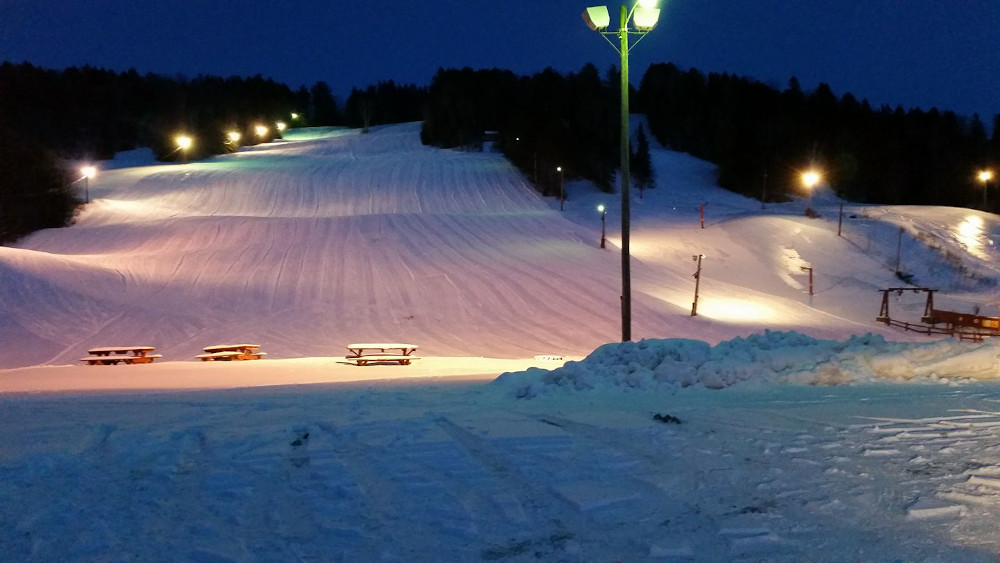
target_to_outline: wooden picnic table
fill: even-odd
[[[96,347],[88,350],[89,356],[80,359],[80,361],[86,362],[90,365],[113,365],[118,363],[135,364],[152,363],[154,359],[163,357],[159,354],[151,354],[156,348],[152,346],[111,346],[107,347]]]
[[[402,365],[409,365],[411,361],[420,358],[413,355],[419,346],[412,344],[387,342],[389,343],[356,343],[346,345],[349,352],[346,358],[356,362],[360,367],[372,362],[397,362]]]
[[[204,361],[252,360],[261,358],[267,354],[259,351],[260,345],[254,344],[224,344],[208,346],[203,349],[205,353],[196,357]]]

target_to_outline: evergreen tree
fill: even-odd
[[[645,133],[644,127],[640,123],[636,138],[636,144],[635,149],[631,156],[630,170],[633,183],[638,188],[640,199],[642,199],[643,193],[646,189],[651,189],[655,187],[655,174],[652,167],[649,143]]]
[[[312,87],[310,91],[310,108],[312,113],[308,115],[310,124],[315,125],[332,125],[336,124],[340,121],[336,101],[328,84],[323,81],[318,81]]]

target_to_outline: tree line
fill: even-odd
[[[664,146],[686,152],[718,164],[718,184],[730,190],[766,200],[780,199],[800,188],[797,180],[802,170],[815,166],[840,196],[853,201],[870,203],[967,206],[983,208],[984,189],[997,187],[978,181],[976,171],[994,168],[1000,160],[1000,115],[994,117],[992,139],[978,115],[966,119],[950,111],[911,109],[883,105],[877,109],[847,93],[838,98],[826,83],[806,94],[794,77],[783,91],[751,79],[727,74],[704,74],[694,69],[683,71],[671,64],[654,64],[645,72],[639,91],[640,103],[648,118],[652,135]],[[997,209],[991,202],[989,210]]]
[[[1000,116],[995,117],[991,139],[979,117],[963,118],[952,112],[883,106],[876,109],[848,93],[838,98],[825,83],[807,94],[793,77],[784,91],[746,77],[679,69],[673,64],[652,64],[643,76],[639,88],[630,95],[635,113],[646,114],[651,134],[662,145],[718,164],[718,185],[764,201],[782,200],[801,191],[800,172],[813,167],[821,171],[825,181],[847,200],[872,203],[946,205],[983,207],[984,191],[998,186],[977,181],[976,170],[994,167],[1000,160]],[[615,173],[619,167],[619,73],[613,66],[603,77],[588,63],[580,72],[563,75],[550,69],[531,76],[517,76],[505,70],[439,70],[431,83],[422,135],[423,143],[443,147],[479,147],[489,131],[500,149],[545,195],[555,195],[561,177],[553,172],[558,165],[569,175],[587,179],[603,190],[612,192]],[[647,143],[643,130],[637,131],[631,163],[634,186],[651,187],[654,182],[642,149]],[[1000,198],[989,199],[991,211]]]
[[[300,124],[333,125],[343,120],[329,86],[322,82],[293,91],[289,87],[258,75],[250,78],[201,76],[193,79],[138,73],[133,70],[119,73],[88,67],[58,71],[7,62],[0,65],[0,242],[13,240],[37,229],[62,226],[70,221],[79,199],[74,184],[80,175],[73,161],[93,161],[111,158],[116,152],[149,146],[159,160],[195,159],[232,150],[235,142],[227,138],[227,132],[240,132],[240,144],[255,144],[281,136],[273,124],[280,120],[289,121],[293,112],[299,116]],[[181,133],[195,139],[188,151],[180,152],[174,138]],[[267,123],[268,132],[259,135],[255,125]]]
[[[158,159],[200,158],[234,149],[225,132],[240,131],[242,144],[255,144],[281,135],[273,126],[259,136],[254,125],[300,116],[293,125],[347,125],[365,130],[378,125],[422,120],[421,139],[427,145],[478,150],[489,140],[546,195],[558,195],[563,181],[580,177],[612,193],[620,161],[619,72],[614,66],[602,75],[592,63],[566,75],[550,69],[524,77],[507,70],[438,69],[428,88],[385,82],[351,91],[342,110],[325,81],[295,89],[262,77],[168,77],[131,71],[119,73],[87,67],[55,71],[3,62],[0,66],[0,243],[42,228],[66,225],[80,199],[73,183],[80,178],[70,161],[108,159],[117,151],[150,146]],[[805,93],[793,77],[783,91],[747,77],[679,69],[674,64],[654,64],[646,71],[637,90],[631,88],[632,110],[646,115],[650,134],[662,145],[718,164],[718,185],[765,201],[781,200],[799,191],[798,174],[807,167],[817,167],[842,198],[869,203],[952,205],[996,208],[1000,196],[986,197],[998,185],[979,182],[974,172],[1000,163],[1000,115],[994,118],[991,138],[979,117],[964,118],[949,111],[874,107],[848,93],[838,98],[826,83]],[[630,166],[633,185],[641,191],[655,186],[645,129],[634,129]],[[188,151],[179,151],[174,137],[184,132],[197,140]],[[669,187],[669,177],[658,182]]]

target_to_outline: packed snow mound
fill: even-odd
[[[948,382],[965,379],[1000,379],[997,344],[992,342],[970,343],[951,339],[920,343],[887,341],[882,336],[869,333],[841,341],[816,339],[794,331],[766,331],[745,338],[740,337],[712,346],[702,341],[687,339],[653,339],[602,345],[580,362],[568,362],[562,367],[552,370],[533,368],[525,371],[504,373],[493,383],[518,398],[531,398],[547,393],[583,391],[613,387],[642,390],[670,387],[700,386],[711,389],[721,389],[740,383],[783,383],[819,385],[839,385],[859,382],[923,380]]]

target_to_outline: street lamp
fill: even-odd
[[[588,7],[583,11],[582,17],[587,26],[601,34],[620,55],[620,108],[621,212],[622,241],[621,245],[622,261],[622,294],[621,298],[622,318],[622,341],[631,341],[631,308],[629,236],[630,222],[629,192],[630,178],[629,161],[630,157],[628,61],[629,52],[657,23],[660,11],[655,0],[640,0],[630,8],[621,4],[619,26],[616,31],[607,31],[610,24],[610,15],[607,6]],[[618,37],[618,46],[611,40],[611,36]],[[637,37],[630,46],[630,35]],[[629,27],[630,19],[635,28]]]
[[[601,223],[602,227],[600,243],[600,248],[605,248],[606,234],[606,214],[607,212],[605,207],[603,204],[599,204],[597,207],[598,212],[601,213]]]
[[[76,181],[82,180],[84,181],[85,189],[85,203],[89,203],[89,179],[95,177],[97,170],[95,166],[89,165],[85,165],[80,168],[81,178]]]
[[[276,127],[279,132],[284,132],[287,128],[287,127],[286,123],[279,121],[277,122],[276,123]]]
[[[188,149],[192,146],[193,142],[192,138],[188,136],[184,135],[178,135],[175,139],[178,148],[182,153],[184,162],[187,163],[187,153]]]
[[[260,125],[256,125],[254,130],[258,138],[262,139],[268,134],[269,130],[266,126]]]
[[[978,173],[978,177],[979,181],[983,183],[983,205],[985,210],[987,204],[987,197],[989,182],[992,178],[993,174],[991,170],[983,170]]]
[[[565,197],[564,186],[564,175],[563,170],[561,166],[557,166],[556,171],[559,172],[560,178],[560,211],[562,211],[564,206]]]
[[[239,147],[239,143],[241,138],[241,134],[237,131],[234,130],[227,132],[226,137],[227,139],[226,144],[229,145],[230,149],[234,151]]]
[[[808,201],[805,213],[807,216],[811,216],[814,212],[811,207],[812,193],[814,188],[819,182],[821,178],[820,174],[814,170],[810,170],[803,173],[801,177],[802,182],[808,193]]]

